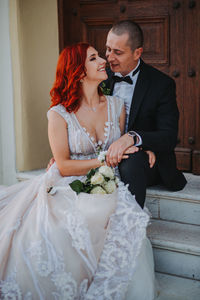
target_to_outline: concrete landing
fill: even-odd
[[[199,300],[200,298],[200,281],[197,281],[183,278],[171,275],[164,274],[160,273],[156,273],[156,277],[159,287],[157,288],[161,291],[160,292],[159,296],[154,300]]]

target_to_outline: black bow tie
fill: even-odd
[[[133,84],[133,82],[131,78],[129,77],[131,76],[120,77],[116,75],[113,75],[112,78],[114,82],[114,85],[117,81],[118,82],[124,81],[130,84]],[[134,76],[140,69],[140,63],[139,65],[135,71],[133,71],[132,76]]]
[[[130,84],[134,83],[133,82],[131,78],[129,77],[131,76],[120,77],[115,75],[114,74],[112,78],[113,78],[114,83],[119,82],[125,81],[126,82]]]

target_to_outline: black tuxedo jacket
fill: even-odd
[[[142,148],[145,150],[152,150],[156,155],[156,160],[159,173],[164,185],[171,190],[180,190],[185,186],[186,182],[185,178],[181,172],[176,168],[176,159],[174,149],[177,143],[178,124],[179,114],[176,101],[176,88],[174,80],[165,74],[145,63],[141,59],[141,66],[132,98],[128,126],[128,131],[133,130],[137,132],[142,137]],[[110,89],[112,95],[114,85],[112,78],[112,72],[108,69],[108,79],[105,81],[106,87]]]

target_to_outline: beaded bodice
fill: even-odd
[[[88,159],[96,157],[97,152],[100,150],[104,151],[117,139],[119,138],[121,134],[119,124],[119,119],[123,104],[123,102],[121,99],[111,96],[107,96],[107,120],[104,125],[104,137],[105,137],[103,141],[99,140],[96,143],[94,137],[90,135],[86,128],[82,127],[79,122],[74,112],[68,113],[63,105],[60,104],[51,108],[50,110],[54,110],[58,113],[64,118],[68,125],[68,139],[70,151],[70,155],[71,159],[84,159],[86,156]]]

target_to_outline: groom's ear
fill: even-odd
[[[134,60],[138,60],[141,56],[143,51],[143,49],[144,48],[140,47],[135,49],[133,54],[134,56]]]

